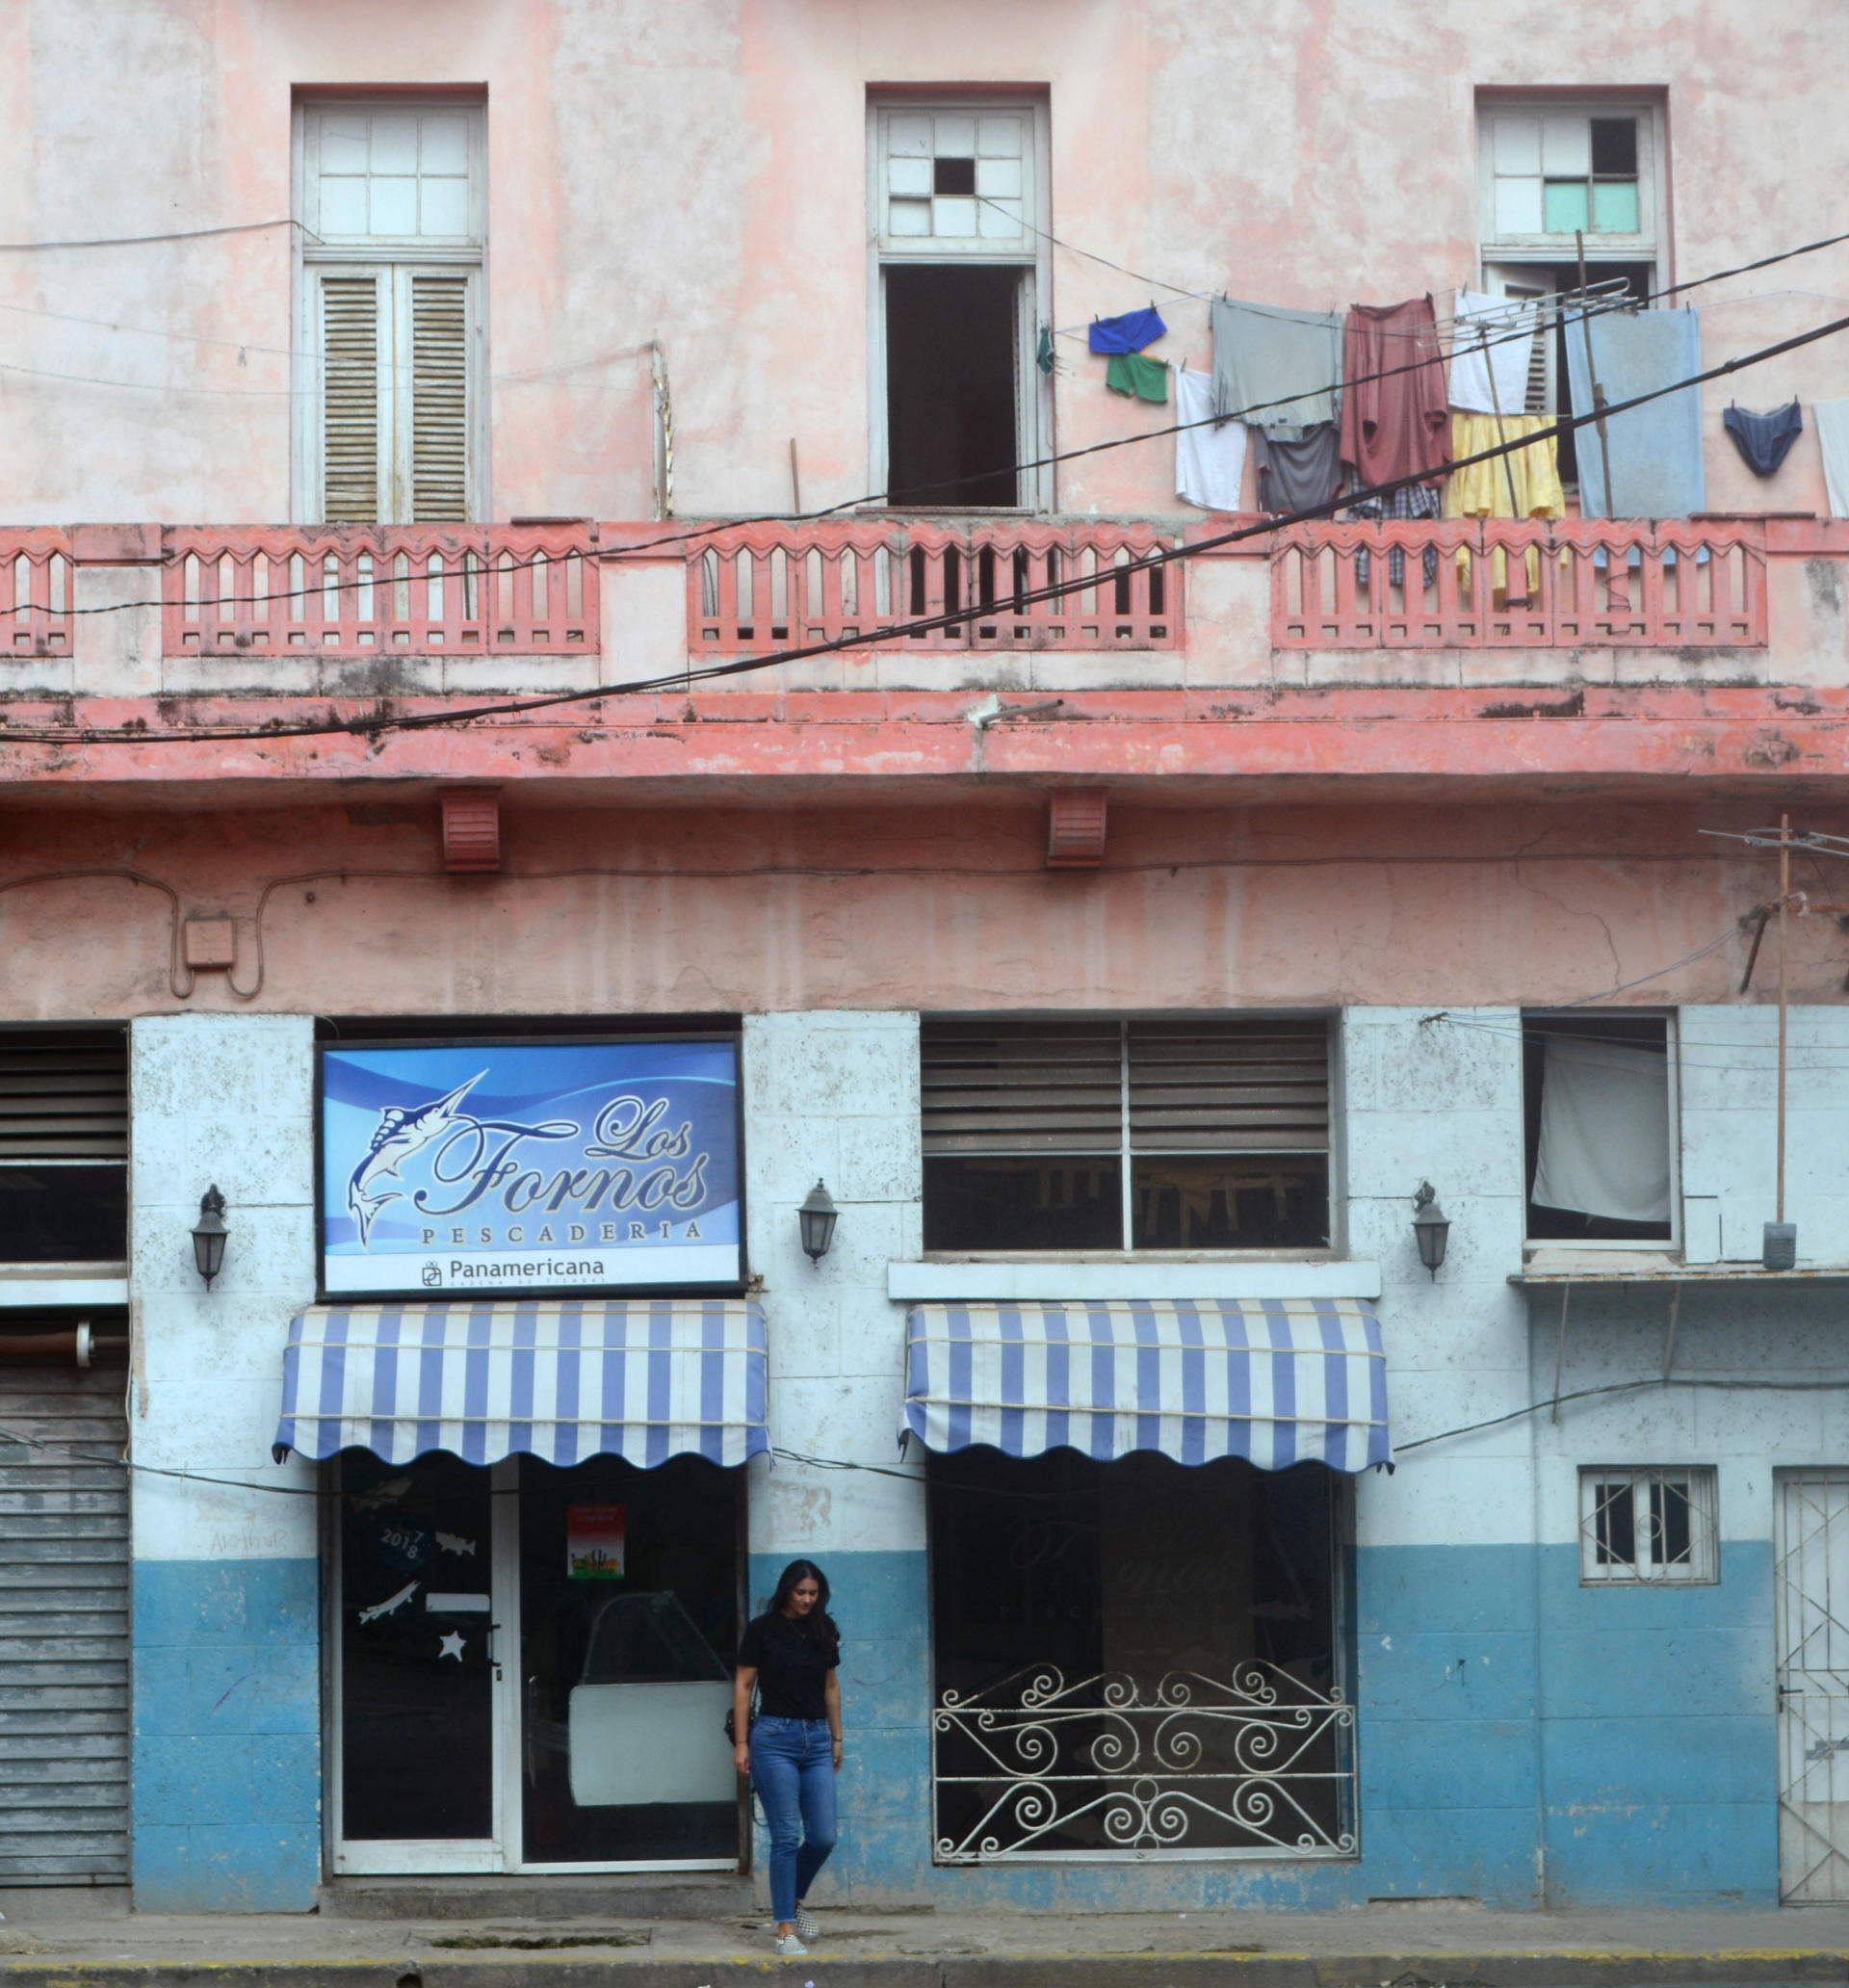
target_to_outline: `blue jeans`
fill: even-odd
[[[769,1878],[773,1920],[780,1924],[794,1922],[797,1899],[802,1899],[836,1844],[836,1789],[830,1730],[825,1720],[808,1721],[762,1715],[751,1729],[750,1751],[753,1781],[763,1806],[770,1837]]]

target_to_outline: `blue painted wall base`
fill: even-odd
[[[134,1881],[136,1909],[161,1912],[306,1912],[316,1908],[321,1872],[319,1574],[310,1558],[232,1561],[137,1561],[134,1570]]]
[[[817,1899],[1142,1911],[1227,1906],[1324,1909],[1386,1897],[1469,1897],[1510,1908],[1640,1904],[1770,1906],[1778,1897],[1771,1553],[1765,1542],[1724,1543],[1718,1585],[1583,1588],[1575,1546],[1370,1549],[1357,1553],[1355,1611],[1362,1856],[1345,1861],[1050,1863],[945,1868],[931,1864],[927,1560],[924,1554],[833,1555],[825,1562],[845,1639],[842,1676],[847,1742],[840,1793],[841,1844],[817,1889]],[[753,1608],[762,1608],[788,1555],[753,1557]]]

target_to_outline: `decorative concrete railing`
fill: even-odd
[[[1183,645],[1183,565],[1143,563],[1167,543],[1146,528],[1090,523],[1073,526],[1010,523],[953,525],[898,521],[732,526],[693,544],[689,560],[689,645],[693,654],[748,653],[854,640],[894,624],[975,613],[970,618],[903,637],[905,649],[1167,649]],[[1055,598],[1036,598],[1042,591],[1079,581],[1088,583]]]
[[[383,654],[559,654],[595,652],[599,646],[599,585],[588,527],[387,526],[183,528],[170,533],[163,582],[164,649],[169,656],[273,654],[364,659]]]
[[[18,657],[69,656],[71,649],[72,567],[67,535],[56,529],[0,529],[0,629],[4,629],[4,652]]]
[[[1275,647],[1300,649],[1640,646],[1664,648],[1765,646],[1767,638],[1764,529],[1754,524],[1645,521],[1493,521],[1309,524],[1282,533],[1271,554],[1271,640]]]

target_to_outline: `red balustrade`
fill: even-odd
[[[360,660],[384,654],[559,654],[595,651],[599,645],[599,584],[588,527],[388,526],[383,527],[183,528],[172,531],[164,576],[164,646],[168,656],[275,654]]]
[[[0,641],[6,653],[18,657],[68,656],[71,652],[72,566],[67,534],[56,529],[0,528]]]
[[[897,624],[955,616],[949,625],[907,633],[897,646],[920,649],[1169,649],[1183,645],[1184,563],[1147,564],[1167,543],[1146,528],[1090,523],[1073,526],[1005,523],[962,525],[859,521],[730,527],[695,543],[689,557],[689,646],[695,654],[750,653],[856,640]],[[1035,597],[1077,582],[1071,593]]]
[[[1297,649],[1505,647],[1762,647],[1768,642],[1764,528],[1754,524],[1616,520],[1485,521],[1313,524],[1282,532],[1271,555],[1273,645]]]

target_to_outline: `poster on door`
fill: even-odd
[[[328,1297],[622,1291],[736,1287],[742,1282],[738,1045],[734,1039],[584,1041],[325,1048],[320,1064],[322,1293]]]
[[[592,1504],[567,1507],[566,1563],[569,1580],[620,1580],[625,1574],[626,1511],[623,1505]]]

